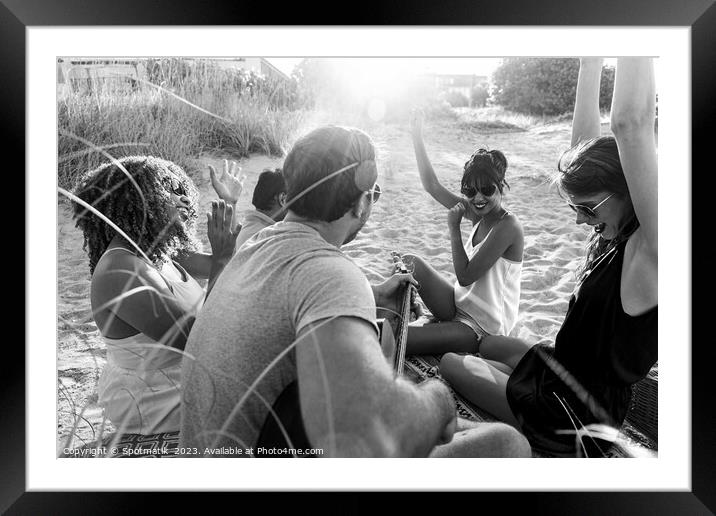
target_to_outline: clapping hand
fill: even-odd
[[[423,111],[419,108],[415,108],[411,110],[410,121],[410,127],[411,133],[414,137],[418,137],[422,136],[422,131],[424,120],[424,115]]]
[[[242,169],[233,161],[229,164],[229,160],[224,160],[224,167],[220,176],[217,176],[217,172],[212,165],[208,165],[212,185],[219,198],[224,200],[229,205],[234,206],[238,200],[243,190],[243,184],[246,178],[245,175],[238,176]]]
[[[464,202],[459,202],[448,211],[448,225],[453,228],[459,228],[463,217],[466,210]]]
[[[207,231],[212,250],[212,255],[215,259],[228,258],[232,256],[235,246],[237,237],[241,229],[239,224],[232,230],[233,206],[222,199],[212,201],[212,211],[207,213]]]

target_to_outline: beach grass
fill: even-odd
[[[486,132],[497,131],[502,131],[506,132],[513,131],[524,131],[537,126],[566,121],[571,120],[571,113],[559,116],[540,116],[530,115],[512,112],[498,106],[488,106],[490,107],[471,108],[463,107],[453,108],[457,116],[458,124],[463,128]]]
[[[203,154],[217,152],[239,158],[255,153],[282,156],[305,118],[306,110],[288,108],[284,102],[277,102],[279,86],[248,89],[244,83],[238,83],[225,71],[208,68],[172,79],[170,75],[159,85],[145,80],[130,88],[122,81],[96,81],[83,88],[64,88],[57,97],[58,126],[58,186],[71,189],[78,174],[95,167],[109,159],[99,148],[116,158],[136,154],[147,154],[173,161],[190,173],[196,166],[196,159]],[[180,73],[169,69],[166,73]]]

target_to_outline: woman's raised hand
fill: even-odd
[[[243,190],[243,184],[246,178],[245,175],[238,176],[242,168],[237,166],[236,162],[232,161],[224,160],[224,167],[220,176],[217,176],[217,172],[212,165],[208,165],[212,185],[219,198],[232,206],[236,204]]]
[[[600,136],[601,130],[599,103],[599,97],[602,63],[603,59],[599,57],[581,57],[580,62],[572,124],[571,139],[570,145],[573,146],[582,141]]]
[[[410,116],[410,126],[411,134],[417,137],[422,135],[422,129],[424,121],[424,112],[419,108],[412,108]]]
[[[597,66],[601,69],[603,61],[603,57],[586,56],[584,57],[580,57],[580,66]]]
[[[241,229],[241,225],[237,225],[235,229],[232,229],[233,208],[232,204],[228,204],[222,199],[212,201],[212,211],[207,213],[207,229],[208,237],[212,250],[212,255],[215,259],[228,258],[232,256],[234,250],[237,237]]]

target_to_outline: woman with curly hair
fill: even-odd
[[[598,58],[581,59],[572,132],[572,148],[560,158],[556,182],[576,216],[576,224],[588,224],[594,231],[589,241],[584,265],[579,271],[578,282],[554,345],[535,345],[510,337],[484,336],[478,349],[482,358],[446,354],[440,368],[456,389],[475,403],[524,432],[534,450],[554,456],[604,455],[606,443],[591,431],[596,423],[619,429],[629,409],[633,385],[646,376],[657,360],[657,334],[658,312],[657,155],[655,139],[655,88],[653,66],[651,58],[618,58],[611,114],[612,136],[602,136],[598,101],[602,61]],[[507,374],[495,370],[483,358],[503,363]]]
[[[408,328],[407,354],[440,354],[450,351],[476,353],[479,336],[488,334],[509,335],[517,320],[524,241],[522,225],[516,216],[505,208],[502,203],[505,186],[509,187],[505,179],[507,161],[503,153],[498,150],[477,149],[465,164],[461,182],[461,196],[452,193],[440,183],[428,158],[422,138],[422,113],[416,110],[411,119],[411,132],[422,185],[433,198],[448,209],[448,230],[452,251],[453,265],[457,281],[453,285],[422,258],[412,255],[403,255],[404,262],[414,266],[414,276],[420,284],[419,296],[440,323]],[[463,217],[470,220],[474,226],[464,244],[460,227]]]
[[[225,198],[212,202],[212,212],[208,214],[208,235],[214,254],[199,253],[201,246],[195,234],[198,211],[198,192],[192,181],[180,167],[169,161],[149,156],[130,156],[106,163],[80,177],[74,192],[73,209],[77,227],[82,230],[91,274],[91,303],[93,316],[107,349],[107,362],[98,384],[98,402],[120,433],[152,434],[179,430],[180,415],[179,382],[182,352],[197,312],[203,304],[205,291],[195,278],[207,278],[209,290],[231,256],[238,231],[232,230],[233,204],[241,193],[234,176],[225,172],[220,182],[211,168],[212,184]]]

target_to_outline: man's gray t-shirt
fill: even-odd
[[[304,224],[293,222],[280,222],[268,228],[242,246],[223,271],[195,321],[188,339],[182,369],[182,414],[180,448],[197,448],[202,455],[207,448],[216,449],[250,448],[255,445],[268,411],[285,387],[297,378],[295,350],[291,346],[298,332],[307,325],[332,317],[343,316],[357,317],[368,321],[377,331],[375,302],[369,282],[357,266],[336,247],[324,240],[316,230]],[[246,395],[248,389],[263,374],[250,395]]]
[[[237,239],[235,246],[235,251],[238,251],[242,244],[249,240],[254,235],[263,229],[272,225],[275,223],[274,219],[256,209],[246,214],[242,223],[242,227]]]

